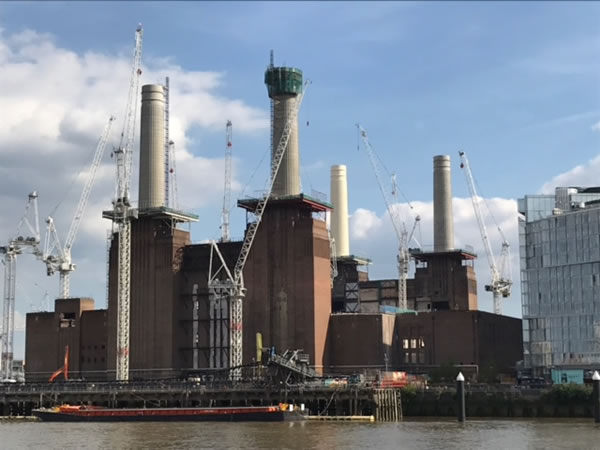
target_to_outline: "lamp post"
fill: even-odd
[[[457,406],[457,418],[459,422],[464,422],[466,418],[466,408],[464,387],[464,383],[465,379],[461,371],[456,378]],[[600,374],[599,377],[600,380]]]
[[[594,371],[592,378],[593,382],[593,403],[594,415],[595,423],[600,423],[600,375],[598,371]]]

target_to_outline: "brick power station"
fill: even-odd
[[[345,165],[332,167],[332,204],[304,195],[300,190],[298,128],[296,121],[269,201],[244,270],[246,290],[243,318],[243,363],[252,363],[256,355],[256,333],[262,334],[262,345],[281,353],[288,349],[300,349],[311,366],[321,373],[354,373],[366,370],[405,370],[421,374],[448,362],[480,369],[492,367],[500,371],[509,371],[522,357],[521,320],[478,311],[473,252],[454,248],[452,218],[450,163],[449,156],[434,157],[434,252],[411,251],[416,264],[415,278],[407,280],[408,311],[394,311],[398,296],[398,279],[370,280],[362,267],[369,261],[350,254],[348,239],[348,197]],[[142,87],[139,211],[131,230],[130,379],[180,377],[193,370],[226,368],[229,364],[229,304],[210,295],[208,285],[211,244],[191,244],[190,234],[180,224],[198,220],[196,216],[166,207],[164,193],[164,88],[157,84]],[[26,323],[26,380],[45,381],[63,364],[65,347],[70,346],[70,377],[91,380],[115,379],[117,318],[117,238],[115,233],[110,250],[108,310],[95,310],[92,298],[56,299],[54,312],[28,313]],[[277,146],[295,98],[302,88],[302,72],[294,68],[269,66],[264,77],[274,108],[272,128],[273,149]],[[336,240],[338,276],[331,282],[330,240],[325,218],[332,210],[332,232]],[[242,242],[224,242],[217,244],[229,267],[235,266]],[[259,199],[239,199],[238,206],[252,213]]]

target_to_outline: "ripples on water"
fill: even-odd
[[[314,422],[302,423],[167,423],[28,423],[18,422],[0,423],[0,449],[45,449],[49,448],[74,449],[223,449],[227,448],[260,449],[412,449],[422,450],[483,449],[489,450],[536,449],[600,449],[600,428],[590,420],[474,420],[462,425],[452,421],[406,421],[397,424],[383,423]]]

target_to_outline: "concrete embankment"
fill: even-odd
[[[574,418],[593,417],[593,407],[590,388],[575,386],[560,386],[543,390],[531,389],[505,388],[492,386],[466,390],[466,412],[468,417],[555,417]],[[415,390],[409,389],[402,389],[402,404],[404,417],[455,417],[457,412],[456,389],[444,389]]]

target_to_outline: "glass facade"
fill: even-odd
[[[600,205],[592,203],[584,206],[582,203],[600,199],[600,192],[584,193],[577,189],[557,188],[556,195],[534,195],[519,199],[519,228],[524,356],[525,367],[531,368],[536,375],[548,374],[551,368],[569,366],[591,367],[600,365]]]

